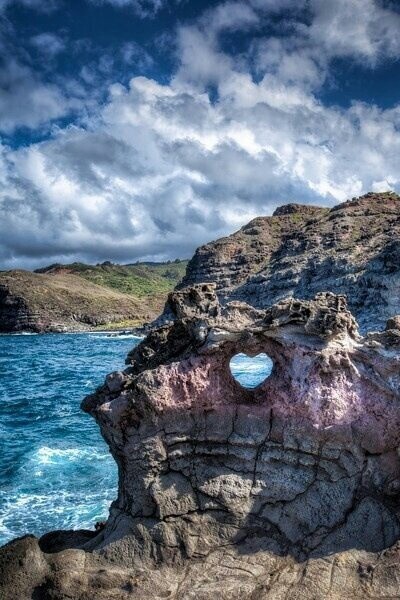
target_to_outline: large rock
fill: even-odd
[[[188,265],[187,274],[180,287],[206,282],[216,282],[219,298],[224,303],[234,300],[245,301],[258,308],[271,305],[289,296],[311,300],[317,292],[328,291],[348,296],[350,309],[356,317],[363,332],[381,328],[389,317],[400,313],[400,197],[393,193],[370,193],[336,206],[330,209],[306,205],[292,204],[279,207],[271,217],[258,217],[232,235],[200,247]]]
[[[82,407],[96,419],[119,467],[118,497],[112,505],[108,521],[98,533],[54,533],[40,540],[25,537],[0,550],[0,567],[3,573],[3,598],[14,600],[13,590],[18,589],[18,598],[73,599],[171,598],[176,599],[275,599],[290,597],[300,599],[353,598],[399,598],[400,478],[400,332],[394,319],[383,332],[361,337],[344,297],[324,292],[311,301],[288,299],[262,311],[237,301],[221,308],[213,286],[203,285],[171,294],[169,306],[175,317],[173,324],[154,331],[129,355],[127,370],[108,376],[103,387],[85,400]],[[228,361],[240,351],[252,356],[265,351],[275,363],[271,375],[254,390],[245,389],[232,377]]]

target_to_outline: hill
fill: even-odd
[[[97,265],[88,265],[81,263],[75,263],[68,265],[54,265],[32,272],[20,270],[0,272],[0,332],[33,331],[72,331],[100,328],[128,328],[141,326],[156,317],[161,311],[168,293],[182,277],[186,267],[186,261],[177,261],[170,263],[139,263],[132,265],[116,265],[108,262]]]
[[[391,315],[400,313],[400,196],[392,192],[382,193],[370,193],[335,206],[331,209],[308,205],[290,204],[278,208],[273,216],[256,218],[234,234],[200,247],[188,265],[187,274],[179,285],[178,289],[197,283],[215,282],[220,300],[225,303],[231,300],[243,300],[258,308],[267,307],[289,296],[310,300],[317,292],[329,291],[347,296],[350,308],[364,331],[381,327]]]

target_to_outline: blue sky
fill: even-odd
[[[158,259],[190,256],[198,245],[235,230],[257,215],[270,214],[281,203],[292,201],[330,206],[367,191],[400,190],[400,3],[396,0],[237,0],[208,2],[169,0],[0,0],[0,268],[33,268],[51,262]]]

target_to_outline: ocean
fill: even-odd
[[[93,528],[95,523],[106,518],[111,501],[116,497],[117,483],[117,468],[94,420],[79,409],[81,400],[103,382],[106,373],[124,368],[124,360],[129,350],[141,341],[133,335],[111,336],[99,333],[81,334],[13,335],[0,335],[0,545],[14,538],[29,533],[39,536],[48,531],[58,529]],[[231,360],[232,371],[241,384],[247,387],[254,387],[270,373],[271,363],[263,354],[250,360],[245,355],[238,355]]]

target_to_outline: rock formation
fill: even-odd
[[[200,247],[188,265],[187,274],[180,287],[205,282],[215,282],[220,300],[225,303],[231,300],[245,301],[258,308],[269,306],[289,296],[310,300],[317,292],[327,291],[347,295],[350,309],[356,317],[363,332],[383,327],[388,318],[400,312],[400,196],[393,193],[369,193],[364,196],[335,206],[330,209],[306,205],[290,204],[278,208],[272,217],[257,217],[235,234]]]
[[[400,598],[400,458],[400,317],[391,318],[385,330],[361,337],[343,296],[320,292],[313,300],[286,299],[262,310],[237,301],[221,307],[213,285],[200,285],[170,294],[169,307],[175,321],[153,332],[129,354],[127,370],[110,374],[101,388],[83,401],[83,408],[96,419],[120,470],[118,493],[105,526],[95,532],[54,532],[39,540],[29,535],[0,549],[0,589],[5,600],[31,598],[49,600],[106,600],[170,598],[176,600],[257,599]],[[245,389],[230,375],[229,359],[240,351],[252,356],[265,351],[275,363],[271,375],[254,390]]]

